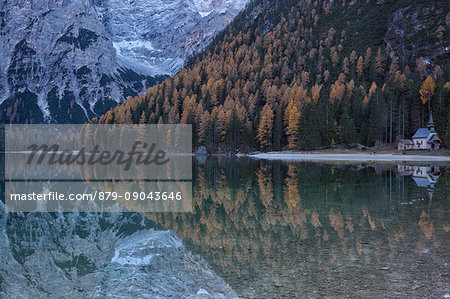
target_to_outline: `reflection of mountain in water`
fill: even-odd
[[[152,298],[183,297],[202,298],[207,295],[214,297],[235,297],[231,288],[212,272],[203,259],[188,252],[174,232],[154,229],[154,224],[137,214],[122,215],[118,214],[44,214],[12,215],[8,216],[3,213],[0,218],[0,298],[16,297],[19,293],[27,298],[103,298],[107,297],[124,298]]]
[[[7,296],[25,288],[36,297],[45,297],[63,289],[63,295],[85,297],[86,293],[101,297],[119,293],[129,297],[186,296],[190,294],[201,297],[207,291],[212,297],[236,295],[229,286],[240,296],[253,298],[272,297],[381,297],[381,293],[393,297],[442,297],[449,282],[447,265],[448,253],[449,209],[448,205],[450,176],[444,172],[434,183],[433,206],[422,200],[403,206],[423,195],[413,179],[401,175],[396,166],[336,165],[330,166],[311,163],[291,163],[245,160],[224,160],[209,159],[202,165],[195,165],[193,169],[194,213],[162,213],[146,214],[149,221],[136,214],[126,216],[118,214],[32,214],[1,217],[0,254],[0,296]],[[175,232],[155,230],[154,221]]]

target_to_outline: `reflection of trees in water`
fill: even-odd
[[[435,212],[437,219],[432,220],[430,215],[422,211],[422,207],[400,206],[401,196],[413,198],[415,194],[410,185],[401,187],[401,181],[391,183],[393,176],[390,172],[378,169],[379,175],[371,168],[331,167],[314,164],[285,165],[275,162],[239,162],[239,166],[231,162],[221,164],[209,159],[204,166],[194,167],[194,214],[148,214],[148,218],[176,231],[185,242],[204,257],[218,274],[228,282],[241,294],[250,296],[248,287],[257,287],[256,294],[273,288],[286,296],[300,289],[307,291],[319,290],[323,284],[373,275],[384,275],[381,269],[393,263],[410,263],[414,258],[414,252],[421,252],[428,246],[439,248],[435,240],[443,238],[446,216]],[[389,287],[389,278],[382,276],[377,283],[383,288]],[[442,222],[440,231],[435,225],[436,221]]]
[[[262,165],[260,169],[257,172],[260,199],[265,208],[268,208],[271,204],[273,197],[273,192],[272,179],[271,175],[268,170],[268,167]]]
[[[334,210],[335,209],[331,208],[329,214],[330,224],[332,228],[336,231],[340,239],[344,237],[344,222],[342,217],[340,213],[338,212],[334,212]]]
[[[420,227],[425,236],[429,239],[432,237],[433,233],[435,230],[434,226],[434,222],[428,214],[424,211],[422,211],[422,213],[420,217],[419,224]]]
[[[296,166],[291,164],[288,168],[287,174],[285,180],[285,189],[284,198],[287,206],[289,210],[291,210],[295,208],[300,201],[301,200],[297,183],[297,175]]]
[[[194,251],[202,255],[216,272],[223,278],[240,294],[250,296],[249,287],[255,288],[255,297],[263,292],[277,292],[286,296],[295,296],[299,290],[304,290],[305,294],[313,295],[325,286],[334,292],[324,294],[337,296],[347,294],[346,282],[371,288],[373,282],[362,281],[363,277],[377,277],[377,288],[387,290],[396,275],[402,275],[405,281],[421,279],[406,271],[416,264],[416,259],[421,259],[422,271],[425,264],[436,269],[427,274],[431,282],[435,283],[445,278],[433,276],[446,262],[440,264],[439,253],[449,245],[445,234],[449,231],[446,200],[450,184],[449,176],[445,175],[436,183],[434,201],[430,212],[426,202],[417,202],[412,205],[400,205],[418,197],[419,190],[413,179],[402,177],[396,179],[390,169],[346,166],[323,166],[316,164],[289,164],[245,161],[221,163],[209,159],[204,165],[194,167],[193,190],[194,194],[193,213],[162,213],[146,214],[149,218],[176,232]],[[89,182],[104,191],[117,189],[118,185],[112,182],[98,182]],[[435,263],[428,259],[431,251],[437,258]],[[139,189],[144,190],[149,187],[141,180]],[[129,201],[129,207],[135,209],[136,202]],[[392,275],[382,268],[395,269]],[[130,191],[124,184],[119,191]]]

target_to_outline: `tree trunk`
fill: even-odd
[[[402,109],[403,107],[402,120],[402,137],[404,140],[405,136],[404,138],[405,130],[405,107],[403,102],[403,106]]]
[[[392,129],[393,124],[392,105],[392,99],[390,99],[390,135],[389,142],[392,143],[392,139],[393,127]]]
[[[431,95],[429,94],[428,106],[429,110],[429,114],[431,115]]]

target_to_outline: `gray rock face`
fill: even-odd
[[[104,28],[95,11],[88,1],[5,1],[0,6],[0,114],[2,122],[78,122],[85,121],[107,110],[128,95],[132,95],[143,89],[149,82],[144,83],[145,78],[121,66],[117,60],[115,50],[111,42],[105,35]]]
[[[449,35],[443,32],[449,28],[448,20],[450,17],[447,1],[412,1],[411,3],[395,11],[388,25],[388,29],[385,39],[386,43],[390,44],[393,50],[392,55],[397,55],[406,60],[407,59],[417,63],[419,58],[422,57],[425,64],[439,65],[445,70],[450,64],[449,60],[450,40]],[[442,35],[438,36],[438,30],[440,26],[443,31]]]
[[[119,60],[129,67],[142,73],[150,75],[161,74],[174,74],[181,68],[187,57],[203,49],[219,31],[223,29],[245,6],[249,0],[153,0],[95,0],[95,6],[99,15],[105,26],[107,35],[112,41],[117,51]]]
[[[236,293],[224,281],[213,272],[202,258],[189,252],[175,233],[170,231],[152,229],[149,221],[136,214],[86,214],[82,216],[74,213],[56,215],[46,214],[29,214],[25,216],[14,214],[7,216],[0,211],[0,298],[170,298],[236,298]]]
[[[245,4],[247,0],[232,1],[228,0],[191,0],[187,1],[175,0],[133,0],[93,0],[75,0],[71,1],[61,0],[38,1],[28,0],[10,0],[0,3],[0,123],[46,122],[71,123],[83,122],[105,112],[127,97],[136,95],[162,80],[159,74],[173,74],[181,67],[188,56],[204,48],[216,33],[226,26]]]

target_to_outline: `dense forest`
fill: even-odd
[[[430,58],[418,56],[416,52],[399,51],[386,36],[394,13],[405,7],[425,11],[420,5],[437,5],[431,9],[433,16],[423,17],[420,22],[426,22],[427,34],[418,34],[415,40],[408,39],[408,48],[415,48],[414,43],[426,43],[438,49],[445,49],[450,23],[450,15],[445,8],[445,1],[428,4],[417,1],[375,0],[359,1],[304,0],[300,1],[286,0],[279,1],[255,0],[222,32],[218,35],[206,50],[194,56],[178,74],[151,88],[144,95],[130,98],[92,123],[187,123],[193,125],[193,147],[204,145],[211,151],[250,150],[312,149],[330,147],[341,144],[351,146],[358,143],[370,146],[393,143],[402,138],[410,138],[418,128],[427,124],[431,109],[437,131],[446,145],[450,146],[450,87],[448,67],[449,58],[447,50]]]

